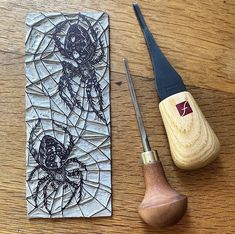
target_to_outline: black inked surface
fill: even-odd
[[[89,104],[94,112],[99,118],[105,122],[105,119],[103,115],[103,102],[102,91],[99,83],[96,76],[95,68],[94,66],[101,62],[104,57],[104,50],[102,41],[100,37],[98,38],[97,34],[94,28],[86,17],[80,14],[77,22],[71,24],[69,20],[64,21],[57,25],[55,30],[53,36],[56,46],[64,59],[61,63],[63,68],[63,73],[60,79],[58,88],[60,96],[72,111],[75,105],[82,110],[84,109],[78,97],[77,92],[73,88],[72,83],[74,77],[79,76],[80,78],[80,83],[84,84]],[[93,88],[97,96],[98,102],[98,108],[95,107],[94,99],[90,92]],[[63,43],[60,35],[61,33],[65,34]],[[69,92],[69,97],[65,91],[65,89]],[[88,28],[83,27],[84,23]]]
[[[47,174],[38,180],[36,189],[33,193],[33,197],[35,204],[35,208],[39,207],[38,206],[38,198],[40,189],[42,186],[43,196],[43,204],[46,209],[51,216],[52,214],[52,209],[53,201],[49,205],[50,201],[49,196],[47,192],[50,185],[52,189],[52,193],[56,193],[59,187],[62,186],[63,191],[67,189],[69,185],[73,190],[69,199],[65,204],[61,204],[61,211],[63,211],[71,202],[76,196],[77,198],[76,202],[78,206],[81,199],[83,184],[83,171],[87,171],[86,166],[76,158],[71,158],[69,157],[75,145],[73,137],[68,130],[64,127],[61,128],[69,135],[69,144],[67,148],[60,142],[55,138],[49,135],[44,135],[40,143],[38,152],[34,147],[35,141],[37,140],[37,136],[35,134],[36,129],[40,124],[40,118],[37,124],[33,128],[30,134],[29,143],[29,151],[38,165],[32,170],[28,177],[27,182],[31,182],[35,174],[41,170]],[[77,166],[73,169],[69,169],[69,164],[74,164]],[[76,181],[71,180],[76,178]]]
[[[26,90],[27,155],[27,182],[26,191],[29,217],[78,217],[107,216],[111,215],[111,163],[110,140],[110,108],[109,85],[109,52],[108,19],[107,15],[102,13],[94,14],[60,14],[32,13],[27,15],[26,24],[26,54],[25,58]]]

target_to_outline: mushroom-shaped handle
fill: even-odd
[[[187,208],[187,196],[180,194],[171,187],[166,179],[164,171],[160,161],[152,161],[148,162],[143,160],[144,164],[144,174],[146,189],[144,198],[138,209],[140,215],[143,220],[148,224],[152,226],[159,226],[161,227],[166,226],[170,226],[176,223],[181,219],[185,212]],[[150,151],[142,154],[142,159],[144,154],[152,155],[151,153],[156,155],[156,151]]]

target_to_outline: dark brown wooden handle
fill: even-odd
[[[174,224],[178,222],[184,214],[187,208],[187,196],[180,194],[171,187],[166,179],[165,174],[160,161],[152,163],[144,165],[144,174],[146,189],[145,195],[143,200],[138,209],[140,215],[143,220],[147,223],[152,226],[169,226]]]

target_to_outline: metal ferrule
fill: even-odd
[[[160,161],[158,156],[157,151],[145,151],[147,152],[143,152],[141,155],[141,158],[142,162],[144,165],[149,164]]]

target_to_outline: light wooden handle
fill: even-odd
[[[188,92],[184,91],[171,96],[167,98],[160,102],[159,107],[165,127],[167,134],[171,152],[174,163],[181,169],[197,169],[205,166],[209,163],[215,159],[218,154],[220,149],[220,145],[219,141],[217,137],[202,113],[192,95]]]

